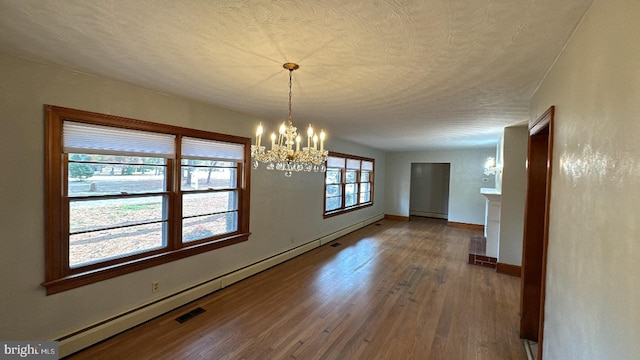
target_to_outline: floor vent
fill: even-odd
[[[336,247],[342,245],[340,243],[336,242],[330,245],[332,247]]]
[[[195,309],[183,315],[182,315],[175,319],[177,321],[180,323],[183,323],[202,313],[206,311],[203,308],[199,307]]]

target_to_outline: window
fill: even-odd
[[[367,206],[371,206],[373,202],[374,159],[365,158],[356,156],[334,153],[330,153],[327,163],[327,169],[325,176],[324,215],[328,217],[340,214]]]
[[[46,183],[46,279],[43,284],[51,294],[247,240],[249,225],[249,172],[246,163],[250,139],[51,106],[47,106]]]

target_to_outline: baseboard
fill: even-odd
[[[499,273],[517,277],[521,277],[521,266],[503,263],[498,262],[497,264],[496,271]]]
[[[58,354],[60,358],[67,356],[154,318],[223,288],[286,261],[338,238],[383,219],[385,215],[381,214],[373,217],[286,251],[240,268],[228,273],[216,277],[174,293],[165,297],[143,305],[54,340],[59,342]]]
[[[60,358],[67,356],[108,338],[154,318],[222,288],[220,278],[216,278],[193,287],[178,292],[161,299],[148,303],[137,308],[100,322],[55,340],[59,342],[59,346],[58,350]]]
[[[471,230],[484,232],[484,225],[478,224],[471,224],[467,223],[453,222],[449,221],[448,220],[447,225],[453,227],[466,229]]]
[[[448,218],[448,214],[437,213],[420,211],[416,210],[411,210],[410,212],[410,216],[416,216],[433,218],[437,218],[447,220]]]
[[[385,214],[384,217],[385,219],[403,221],[408,221],[411,219],[407,216],[393,215],[389,214]]]

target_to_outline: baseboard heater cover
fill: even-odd
[[[62,358],[95,344],[161,315],[216,291],[288,260],[352,232],[383,219],[385,215],[381,214],[342,229],[330,234],[254,263],[240,268],[233,271],[187,288],[102,321],[54,340],[59,342],[59,357]]]

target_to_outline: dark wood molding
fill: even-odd
[[[448,221],[447,224],[448,226],[465,229],[471,230],[484,232],[484,225],[478,224],[463,223],[457,222],[452,222]]]
[[[526,197],[521,279],[520,336],[525,339],[533,340],[538,342],[538,359],[542,360],[544,320],[545,286],[547,250],[548,244],[550,203],[553,149],[554,107],[552,106],[529,126],[527,162],[527,176]]]
[[[323,218],[328,218],[344,214],[353,211],[359,210],[366,207],[372,206],[374,202],[375,176],[375,159],[354,155],[352,155],[330,151],[328,155],[345,159],[345,168],[341,168],[343,182],[342,183],[341,207],[327,212],[326,207],[326,196],[327,192],[323,191]],[[368,183],[370,184],[370,202],[344,208],[345,203],[346,189],[347,182],[344,182],[346,167],[346,160],[351,159],[371,162],[373,167],[370,173],[370,178]],[[361,167],[358,171],[358,176],[359,178],[362,170]],[[325,172],[324,176],[326,184],[327,174],[329,172]],[[358,190],[358,200],[360,197],[360,190]],[[331,184],[335,186],[339,184]],[[357,189],[361,189],[359,185]],[[326,185],[325,186],[326,191]]]
[[[497,264],[496,271],[499,273],[517,277],[520,277],[522,269],[521,266],[503,263],[498,262]]]
[[[249,228],[251,170],[250,157],[251,138],[242,137],[186,128],[140,120],[49,105],[45,105],[45,278],[42,284],[46,289],[47,295],[53,294],[147,268],[248,240],[250,235]],[[167,159],[166,191],[161,193],[168,198],[168,216],[167,245],[161,249],[144,252],[74,268],[69,267],[69,212],[67,203],[67,174],[65,168],[68,159],[63,150],[63,122],[68,121],[175,135],[177,159]],[[238,167],[237,188],[240,207],[238,211],[238,228],[235,232],[205,239],[187,244],[182,244],[180,229],[178,225],[182,218],[177,215],[182,213],[179,201],[175,200],[181,194],[179,186],[180,180],[179,167],[180,139],[184,136],[234,143],[244,145],[244,163]]]
[[[385,214],[385,219],[401,221],[408,221],[411,219],[407,216],[393,215],[389,214]]]

